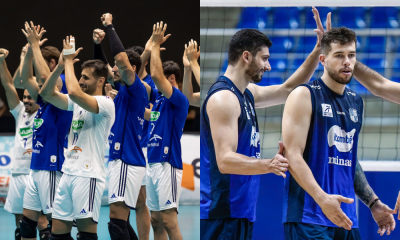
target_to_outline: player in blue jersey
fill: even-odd
[[[50,72],[39,48],[39,42],[44,32],[44,30],[34,26],[31,21],[31,25],[25,22],[25,29],[24,33],[31,47],[27,51],[21,71],[21,78],[24,85],[32,97],[40,107],[34,121],[33,130],[32,151],[31,170],[24,198],[24,205],[23,216],[21,222],[21,236],[25,239],[35,239],[37,222],[43,211],[50,222],[55,192],[62,174],[61,169],[64,159],[63,148],[65,136],[67,135],[72,118],[72,114],[65,111],[60,110],[42,99],[39,93],[40,88],[45,81]],[[32,77],[32,66],[33,56],[35,60],[36,80]],[[62,89],[62,79],[58,78],[55,88],[59,91]]]
[[[271,70],[269,62],[269,49],[272,44],[268,37],[258,30],[246,29],[239,31],[233,36],[229,44],[228,59],[228,67],[224,75],[219,78],[210,89],[202,106],[201,129],[201,190],[200,210],[201,226],[201,238],[208,239],[248,239],[252,239],[253,224],[256,218],[256,208],[260,179],[260,174],[273,173],[284,177],[288,166],[287,161],[283,156],[283,146],[280,142],[278,154],[272,159],[261,159],[258,124],[255,108],[262,108],[285,103],[287,96],[298,85],[309,81],[318,65],[318,59],[321,49],[320,43],[324,30],[317,10],[312,8],[317,25],[317,42],[314,49],[299,69],[281,85],[261,87],[251,83],[260,83],[263,73]],[[330,28],[330,14],[328,14],[327,28]]]
[[[131,50],[125,50],[116,32],[112,23],[112,15],[108,13],[102,16],[103,25],[107,28],[107,34],[109,38],[111,50],[115,60],[115,65],[112,70],[114,74],[114,81],[120,82],[122,86],[114,100],[116,108],[116,121],[111,130],[113,135],[110,150],[109,176],[110,180],[109,185],[109,192],[110,214],[109,231],[112,240],[121,239],[138,239],[135,233],[129,222],[129,217],[130,209],[135,209],[146,167],[146,162],[140,144],[140,139],[142,135],[142,128],[145,111],[151,91],[151,89],[147,84],[142,82],[136,74],[136,71],[140,69],[142,63],[139,54]]]
[[[151,76],[158,89],[153,91],[151,99],[155,102],[151,112],[148,134],[149,139],[147,144],[148,154],[148,165],[146,173],[146,183],[147,205],[151,213],[151,221],[154,233],[156,239],[166,239],[168,234],[169,239],[182,239],[178,224],[177,217],[182,176],[182,157],[180,141],[188,111],[188,100],[178,89],[177,81],[180,81],[180,70],[178,65],[171,61],[162,63],[160,56],[160,46],[170,35],[164,36],[167,25],[162,22],[154,24],[151,39],[151,53],[150,66]]]
[[[28,182],[30,165],[31,165],[33,125],[35,116],[39,107],[31,97],[26,89],[24,92],[23,101],[20,101],[12,79],[7,67],[5,59],[8,55],[8,51],[5,49],[0,49],[0,79],[5,91],[9,108],[16,121],[16,131],[11,172],[12,174],[10,182],[10,187],[7,195],[7,199],[4,208],[7,211],[15,215],[16,226],[15,235],[16,240],[21,240],[20,227],[20,220],[22,219],[23,207],[23,200],[26,186]],[[48,221],[44,215],[39,218],[38,225],[39,234],[44,237],[41,239],[48,239],[50,231],[47,227]]]
[[[322,78],[310,82],[295,89],[289,96],[284,109],[282,125],[282,134],[285,147],[285,155],[289,162],[289,171],[288,176],[285,180],[284,211],[283,219],[286,239],[360,239],[356,212],[355,195],[370,209],[374,219],[378,225],[381,236],[386,229],[389,233],[394,230],[395,224],[391,209],[380,201],[368,183],[364,173],[357,159],[357,143],[362,124],[362,120],[364,108],[362,98],[345,86],[350,82],[356,60],[356,35],[352,30],[342,27],[329,30],[323,36],[321,43],[321,51],[320,60],[325,69]]]

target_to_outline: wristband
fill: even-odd
[[[379,200],[381,199],[377,198],[370,204],[369,208],[372,209],[373,205]]]
[[[70,45],[73,47],[70,49],[64,49],[63,52],[64,56],[68,55],[75,54],[75,40],[74,42],[70,42]]]

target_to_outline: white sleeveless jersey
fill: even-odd
[[[115,108],[114,103],[109,97],[103,96],[93,96],[96,98],[99,108],[99,114],[92,113],[87,111],[71,100],[68,95],[68,111],[73,111],[73,117],[70,131],[68,139],[68,150],[65,155],[65,160],[62,169],[64,173],[77,176],[92,178],[97,178],[103,181],[106,179],[106,173],[104,163],[104,155],[108,142],[108,136],[115,119]]]
[[[16,121],[16,130],[14,147],[12,152],[13,154],[12,167],[11,172],[14,173],[25,174],[29,174],[30,167],[32,154],[32,146],[33,126],[34,118],[37,112],[30,114],[26,113],[24,104],[20,100],[20,102],[14,109],[10,111],[14,117]]]

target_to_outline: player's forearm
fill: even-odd
[[[24,89],[23,85],[21,81],[21,71],[20,71],[22,68],[23,63],[23,59],[21,59],[21,61],[20,65],[15,72],[12,80],[15,87],[16,88],[20,89]]]
[[[377,197],[373,190],[368,183],[368,182],[364,173],[361,166],[357,160],[354,183],[354,188],[355,192],[358,197],[365,205],[369,207],[372,201],[376,199]]]
[[[60,75],[64,69],[64,66],[57,65],[57,66],[45,82],[39,93],[43,99],[48,100],[48,98],[52,96],[55,92],[55,89],[57,81]]]
[[[191,69],[192,70],[196,80],[199,85],[200,85],[200,67],[197,61],[197,60],[195,61],[190,61]]]
[[[74,71],[73,63],[72,59],[66,59],[65,62],[65,81],[68,92],[69,97],[75,102],[74,99],[77,98],[83,93],[80,87]]]
[[[11,110],[15,108],[19,102],[19,99],[15,88],[13,84],[11,75],[7,67],[6,61],[4,61],[6,60],[0,61],[0,74],[1,82],[5,90],[6,97],[7,99],[8,105]],[[5,108],[3,106],[3,112]]]
[[[141,67],[138,73],[138,76],[142,76],[143,72],[145,71],[146,65],[147,62],[151,55],[151,51],[144,50],[141,56]]]
[[[374,70],[363,64],[357,60],[356,64],[355,65],[353,74],[357,81],[358,81],[364,86],[373,94],[378,96],[382,95],[380,93],[382,92],[380,86],[382,86],[386,79]]]
[[[265,174],[271,172],[268,166],[268,162],[272,160],[268,159],[261,159],[249,157],[239,154],[235,152],[229,152],[224,154],[217,157],[217,164],[219,169],[222,174],[250,175],[254,175]]]
[[[33,75],[33,54],[31,50],[28,50],[28,51],[24,59],[22,67],[20,76],[21,82],[23,84],[24,88],[25,86],[30,79],[32,79]]]
[[[314,72],[318,66],[319,62],[319,56],[321,51],[320,47],[316,46],[304,62],[293,74],[283,85],[287,90],[288,94],[296,87],[301,84],[308,83],[312,76],[313,76]]]
[[[286,147],[285,152],[285,156],[289,162],[289,172],[300,186],[318,203],[323,199],[326,194],[319,185],[314,178],[313,174],[308,166],[305,162],[302,155],[298,153],[296,154],[291,154]]]
[[[33,54],[35,61],[35,67],[37,71],[37,79],[39,76],[41,84],[42,83],[44,83],[50,74],[50,70],[44,59],[40,49],[39,44],[35,43],[31,45],[33,46],[32,47]]]
[[[191,105],[195,104],[195,106],[200,105],[198,104],[196,105],[195,98],[194,96],[192,83],[191,79],[192,71],[190,66],[185,66],[184,69],[184,74],[183,78],[182,91],[184,95],[188,98],[189,102],[190,106]]]
[[[160,45],[154,45],[152,48],[151,56],[150,65],[151,76],[158,89],[168,98],[172,95],[172,86],[164,76],[162,64],[160,56]]]

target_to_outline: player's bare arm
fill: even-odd
[[[39,92],[39,86],[37,82],[36,83],[36,79],[33,75],[33,53],[31,47],[29,46],[27,50],[27,52],[24,59],[21,71],[21,83],[23,87],[27,89],[29,93],[32,98],[36,103]]]
[[[79,53],[83,48],[79,48],[74,54],[65,55],[65,50],[72,49],[72,45],[70,44],[70,40],[75,42],[75,38],[72,36],[68,37],[63,41],[64,51],[63,53],[65,65],[65,80],[69,96],[71,100],[86,110],[93,113],[99,113],[99,107],[96,98],[87,94],[83,92],[79,85],[78,81],[75,75],[73,63],[75,62],[74,60]]]
[[[192,69],[191,64],[187,56],[187,52],[188,47],[185,43],[185,49],[183,57],[184,73],[183,78],[182,91],[184,95],[188,98],[189,102],[189,104],[193,106],[200,107],[200,92],[194,93],[193,94],[192,76]]]
[[[286,177],[285,173],[288,167],[287,159],[282,156],[283,152],[283,145],[281,144],[278,152],[273,159],[259,159],[246,156],[236,153],[238,142],[238,119],[241,113],[238,99],[231,91],[223,90],[212,95],[209,100],[207,106],[207,113],[209,117],[211,131],[216,154],[216,158],[219,170],[223,174],[254,175],[270,173],[273,173],[280,176]]]
[[[185,46],[187,57],[190,63],[190,65],[196,80],[199,85],[200,85],[200,67],[198,63],[198,59],[200,56],[200,45],[199,47],[199,51],[197,51],[197,42],[192,39],[189,43],[187,47]]]
[[[162,64],[160,56],[160,45],[170,36],[168,35],[164,37],[165,32],[168,24],[164,24],[161,20],[161,22],[153,25],[153,33],[151,39],[152,41],[150,67],[151,76],[158,89],[163,93],[165,97],[169,99],[173,93],[173,89],[170,83],[165,77],[163,71]]]
[[[284,111],[282,121],[282,136],[285,147],[285,156],[288,160],[289,164],[289,171],[296,181],[316,202],[321,208],[323,212],[331,222],[350,231],[353,224],[340,207],[340,203],[353,203],[355,199],[346,198],[339,195],[330,195],[323,191],[315,179],[310,169],[303,158],[303,153],[306,143],[312,115],[311,94],[309,90],[305,87],[299,87],[290,94],[287,100]]]
[[[144,50],[141,56],[141,60],[142,64],[140,69],[138,73],[138,76],[142,76],[143,73],[146,67],[146,64],[151,55],[152,44],[151,37],[150,38],[147,42],[145,46]],[[165,39],[166,40],[172,34],[168,34]],[[167,50],[164,48],[160,48],[160,51]]]
[[[0,48],[0,76],[1,82],[5,90],[5,92],[8,104],[10,110],[14,109],[18,105],[20,101],[16,90],[13,83],[13,80],[7,66],[5,59],[8,55],[9,54],[8,50]]]
[[[380,201],[376,195],[373,190],[369,185],[363,170],[359,162],[357,161],[355,176],[354,185],[355,192],[360,200],[367,206],[371,209],[372,216],[377,223],[379,227],[378,232],[381,236],[387,231],[388,236],[394,229],[396,224],[393,215],[394,211]]]
[[[309,81],[314,73],[315,69],[318,67],[319,61],[319,56],[321,52],[321,40],[325,31],[323,26],[317,9],[314,6],[312,9],[316,23],[317,27],[314,31],[317,35],[317,42],[313,50],[304,62],[283,84],[264,87],[261,87],[254,84],[249,84],[248,89],[253,93],[255,101],[255,108],[262,108],[285,103],[286,100],[290,92],[297,86],[305,83]],[[331,30],[331,13],[329,13],[327,17],[327,23],[326,21],[327,31]]]
[[[27,40],[30,45],[32,49],[33,55],[35,60],[34,65],[35,63],[35,68],[37,71],[36,75],[39,78],[38,81],[41,84],[43,84],[50,74],[50,70],[44,59],[40,50],[40,46],[42,45],[44,41],[47,41],[47,39],[40,40],[45,32],[47,31],[42,28],[44,27],[40,28],[40,25],[36,26],[34,25],[32,21],[31,20],[30,25],[26,22],[25,23],[25,30],[26,31],[22,30],[27,39]]]
[[[357,61],[355,65],[354,72],[353,74],[357,81],[358,81],[370,91],[374,95],[395,103],[400,105],[400,100],[399,96],[400,92],[400,84],[389,80],[384,77],[372,69],[362,63]]]
[[[15,72],[13,77],[13,81],[15,88],[20,89],[24,89],[24,87],[21,80],[21,73],[22,67],[27,50],[28,50],[29,45],[28,43],[22,48],[20,56],[20,64],[16,71]]]

